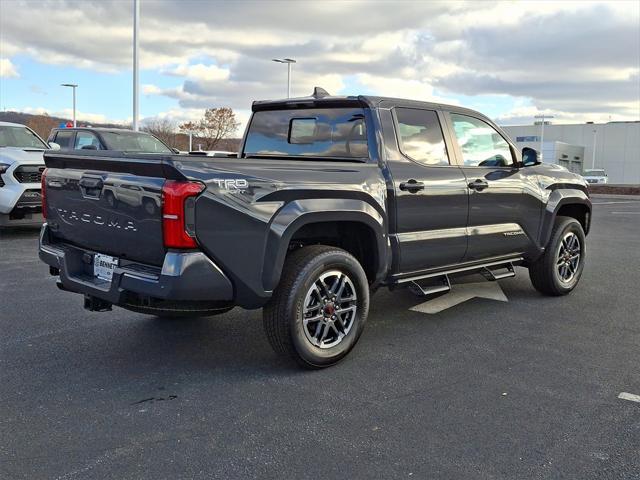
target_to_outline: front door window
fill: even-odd
[[[453,125],[455,134],[462,153],[464,166],[497,167],[507,167],[513,164],[512,154],[509,145],[503,137],[491,126],[487,123],[479,119],[461,114],[452,113],[451,118]]]

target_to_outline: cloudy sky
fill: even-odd
[[[141,117],[168,117],[177,122],[199,117],[205,107],[231,106],[244,122],[254,99],[279,98],[286,95],[286,66],[272,62],[272,58],[292,57],[298,60],[293,73],[293,96],[309,95],[316,84],[335,94],[374,94],[453,103],[478,109],[503,124],[531,123],[534,115],[543,112],[556,116],[555,123],[640,119],[640,1],[589,2],[585,1],[498,2],[364,1],[195,1],[141,0]],[[78,83],[78,118],[90,121],[131,121],[132,0],[32,1],[0,0],[0,109],[70,115],[71,93],[59,83]]]

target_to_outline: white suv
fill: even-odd
[[[582,176],[588,183],[593,184],[604,184],[608,183],[608,177],[604,169],[585,169]]]
[[[51,147],[33,131],[24,125],[14,123],[0,122],[0,227],[7,226],[31,225],[36,226],[41,225],[43,220],[41,212],[41,176],[44,169],[43,152]]]

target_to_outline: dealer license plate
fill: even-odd
[[[94,254],[94,276],[103,280],[111,281],[112,279],[113,273],[118,264],[118,258],[106,255],[100,254]]]

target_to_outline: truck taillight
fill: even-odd
[[[42,215],[45,220],[47,217],[47,213],[46,190],[46,179],[47,169],[45,168],[42,173],[41,176],[41,199]]]
[[[181,181],[167,180],[164,184],[162,190],[162,218],[164,246],[168,248],[198,248],[195,239],[194,217],[195,207],[195,198],[204,188],[203,184],[196,182],[185,182]]]

